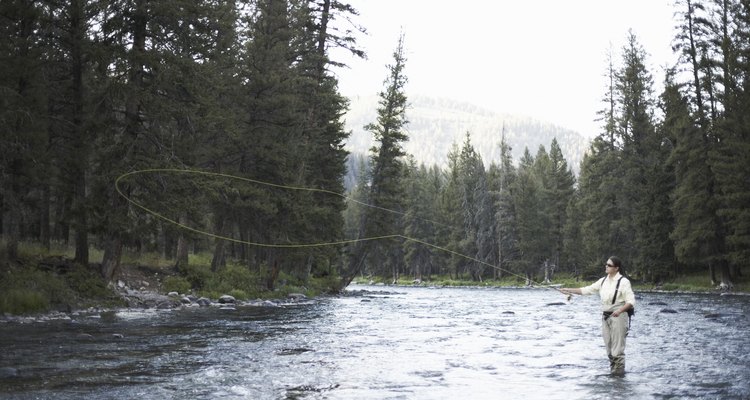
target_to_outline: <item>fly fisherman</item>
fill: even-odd
[[[635,298],[630,281],[621,274],[622,263],[619,258],[613,256],[608,259],[605,269],[607,275],[591,285],[579,288],[561,288],[560,291],[566,294],[591,295],[598,292],[601,298],[602,310],[602,333],[610,363],[612,375],[623,376],[625,372],[625,351],[626,337],[629,329],[630,317],[633,313],[635,302]]]

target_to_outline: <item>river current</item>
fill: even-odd
[[[214,307],[171,310],[127,310],[114,313],[79,315],[76,319],[28,323],[0,322],[0,399],[518,399],[750,399],[750,296],[647,293],[637,294],[637,309],[627,341],[625,377],[609,376],[609,366],[600,332],[601,320],[597,296],[576,297],[570,302],[554,290],[351,286],[347,295],[280,307],[237,306],[233,311]]]

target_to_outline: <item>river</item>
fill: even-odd
[[[171,310],[125,310],[114,313],[79,315],[75,319],[28,323],[0,322],[0,399],[519,399],[750,399],[750,296],[647,293],[637,294],[637,306],[626,348],[626,376],[611,377],[601,335],[597,297],[574,297],[570,304],[554,290],[351,286],[347,295],[280,307],[194,308]]]

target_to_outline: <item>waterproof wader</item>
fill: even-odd
[[[630,324],[630,318],[633,313],[631,309],[627,313],[623,313],[616,317],[611,316],[612,312],[603,312],[602,334],[610,363],[611,371],[612,375],[624,375],[625,371],[625,351],[626,337],[628,333]],[[613,306],[615,304],[616,298],[622,276],[618,281],[612,301]]]
[[[603,315],[602,328],[602,333],[605,345],[610,362],[611,373],[615,375],[623,375],[625,371],[625,353],[624,353],[629,322],[629,315],[626,313],[621,314],[617,317],[611,317],[608,312]]]

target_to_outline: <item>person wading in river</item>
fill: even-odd
[[[630,281],[621,274],[622,263],[619,258],[612,256],[607,260],[605,268],[607,275],[591,285],[579,288],[561,288],[560,291],[566,294],[591,295],[598,292],[601,298],[602,310],[602,333],[608,356],[610,360],[611,374],[620,376],[625,374],[625,351],[626,337],[629,329],[630,319],[633,313],[635,304],[635,298]]]

